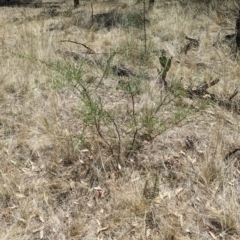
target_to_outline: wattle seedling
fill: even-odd
[[[163,80],[167,79],[166,78],[166,76],[168,72],[170,69],[171,65],[172,57],[171,58],[167,58],[166,56],[166,52],[163,48],[163,50],[161,50],[161,56],[159,58],[159,62],[162,68],[160,71],[158,68],[158,73],[161,75]]]

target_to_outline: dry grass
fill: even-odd
[[[94,13],[99,14],[110,11],[118,6],[113,15],[114,23],[106,29],[96,22],[91,26],[91,9],[89,3],[82,1],[79,9],[73,9],[71,3],[60,2],[61,9],[51,10],[50,6],[43,8],[7,7],[0,8],[0,40],[1,44],[0,81],[0,158],[1,162],[0,177],[0,239],[86,239],[177,239],[240,239],[240,167],[238,154],[226,160],[225,155],[240,145],[239,115],[207,101],[196,99],[189,100],[167,93],[157,82],[160,50],[165,49],[168,57],[174,57],[166,80],[176,82],[177,91],[180,84],[193,87],[218,77],[221,81],[211,88],[211,92],[228,98],[238,86],[239,70],[239,59],[235,57],[232,45],[224,42],[219,36],[227,29],[227,34],[234,33],[235,19],[222,5],[216,9],[204,8],[197,2],[198,11],[190,3],[182,6],[175,1],[171,3],[159,1],[148,15],[147,32],[147,53],[144,53],[144,37],[138,13],[142,12],[142,5],[127,1],[94,4]],[[129,78],[117,77],[111,70],[111,66],[123,64],[137,74]],[[185,35],[199,40],[199,46],[191,49],[185,55],[183,49],[187,42]],[[62,41],[67,39],[85,44],[98,54],[83,54],[87,50],[81,45]],[[228,8],[234,8],[234,4],[229,0]]]

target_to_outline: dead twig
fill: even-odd
[[[187,37],[184,38],[190,41],[183,49],[183,50],[186,55],[188,51],[193,47],[197,48],[198,46],[199,48],[199,40],[185,36]]]
[[[229,101],[233,101],[232,100],[238,93],[238,89],[236,88],[232,95],[229,97]]]
[[[87,49],[87,52],[85,53],[92,54],[96,54],[96,52],[92,49],[85,45],[85,44],[70,40],[62,40],[59,42],[68,42],[81,45]]]
[[[234,155],[237,151],[240,151],[240,148],[235,148],[235,149],[231,151],[225,156],[224,161],[228,160],[228,159]]]

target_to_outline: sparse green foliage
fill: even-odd
[[[187,89],[185,88],[184,87],[181,80],[176,80],[178,79],[174,80],[171,83],[171,90],[174,95],[174,96],[179,97],[186,96],[186,93]]]
[[[129,80],[130,79],[124,80],[126,79],[121,79],[118,81],[118,85],[117,89],[120,89],[124,91],[129,94],[133,94],[135,96],[141,93],[142,91],[141,80],[138,78],[132,78]]]
[[[69,89],[67,88],[73,89],[77,87],[80,83],[84,83],[82,82],[83,72],[84,74],[83,69],[81,65],[77,67],[73,67],[70,65],[59,61],[55,63],[57,64],[53,64],[50,68],[54,70],[55,74],[49,77],[52,83],[54,88],[59,89]]]
[[[142,147],[142,140],[152,141],[158,136],[171,127],[179,125],[186,117],[190,113],[184,109],[176,108],[172,105],[173,99],[170,95],[162,96],[163,93],[154,93],[148,92],[152,103],[141,107],[137,107],[137,97],[142,91],[142,81],[138,77],[134,77],[124,80],[120,78],[118,88],[124,91],[129,101],[128,107],[125,111],[119,112],[119,108],[107,109],[104,103],[108,97],[98,93],[103,79],[108,76],[111,63],[116,53],[113,53],[108,60],[102,76],[99,81],[83,81],[84,74],[82,68],[73,66],[68,64],[64,65],[57,63],[54,69],[58,76],[55,76],[53,82],[55,87],[68,89],[73,91],[78,97],[80,101],[79,113],[78,116],[83,121],[85,128],[89,129],[93,135],[97,134],[102,140],[111,156],[121,166],[125,165],[125,159],[137,153]],[[169,69],[171,64],[166,62],[165,56],[163,53],[161,60],[166,73]],[[172,108],[172,114],[168,116],[161,116],[161,112],[168,108]],[[124,122],[119,121],[117,116],[121,113]],[[128,131],[127,135],[124,133]]]
[[[132,27],[138,28],[143,26],[143,20],[144,22],[143,16],[141,12],[137,10],[133,10],[131,11],[126,13],[120,17],[120,23],[123,27],[127,28]],[[145,21],[147,21],[146,19]]]
[[[118,52],[114,52],[111,54],[110,55],[107,61],[106,65],[104,69],[103,74],[96,88],[97,89],[101,84],[104,78],[108,76],[109,73],[111,68],[111,64],[114,58],[117,53]]]

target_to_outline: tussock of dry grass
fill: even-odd
[[[183,7],[176,2],[169,4],[159,1],[148,15],[147,36],[147,53],[144,54],[143,31],[135,25],[129,25],[118,22],[110,28],[88,27],[91,16],[91,7],[83,0],[79,9],[72,9],[71,3],[63,3],[57,14],[49,15],[49,9],[16,7],[0,8],[0,51],[1,55],[0,70],[0,156],[1,163],[0,176],[0,239],[86,239],[240,239],[240,203],[239,154],[224,159],[230,151],[239,147],[239,115],[207,101],[175,99],[156,83],[160,50],[165,49],[168,57],[173,56],[172,65],[167,76],[168,81],[180,81],[185,86],[196,86],[211,79],[219,78],[220,82],[211,88],[211,92],[228,98],[238,86],[239,60],[229,45],[217,37],[222,28],[233,28],[229,32],[234,33],[235,18],[227,12],[224,18],[223,7],[199,11],[187,4]],[[110,115],[88,115],[89,102],[72,80],[81,75],[79,82],[86,85],[92,100],[99,102],[101,97],[102,111]],[[107,73],[107,63],[115,50],[117,53],[110,65],[124,65],[137,74],[129,80],[115,75],[111,70]],[[131,7],[132,2],[121,1],[116,12],[122,14],[142,11],[141,3]],[[153,120],[158,124],[166,120],[167,129],[150,127],[152,123],[146,119],[164,98],[168,100],[154,116]],[[95,15],[106,12],[116,7],[115,0],[113,4],[101,3],[94,4]],[[199,47],[191,48],[186,55],[182,50],[187,43],[186,36],[199,40]],[[85,44],[98,54],[85,54],[86,48],[77,44],[59,41],[68,39]],[[93,117],[101,116],[105,123],[100,126],[100,135]],[[127,91],[130,83],[136,90],[134,97],[134,111],[132,96]],[[132,144],[136,124],[144,123],[136,135],[136,141]],[[185,119],[177,123],[172,120],[178,113],[182,118],[187,112]],[[77,18],[85,21],[76,25]],[[158,136],[151,138],[159,130]],[[229,7],[235,7],[229,2]]]

